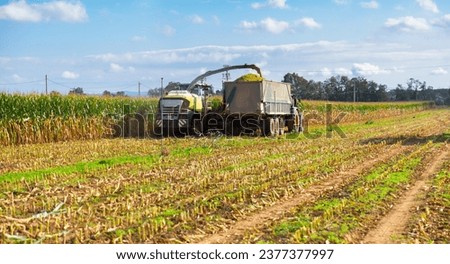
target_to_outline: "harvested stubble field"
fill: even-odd
[[[386,241],[396,243],[449,243],[450,182],[449,165],[450,110],[446,109],[416,111],[398,111],[390,116],[376,119],[374,114],[364,121],[354,118],[340,125],[345,137],[333,132],[331,137],[326,137],[326,128],[318,125],[307,128],[314,139],[299,135],[288,135],[278,138],[239,137],[227,138],[104,139],[10,146],[3,147],[0,152],[0,243],[374,243]],[[397,223],[392,231],[383,229],[382,223]],[[402,212],[399,220],[397,212]]]

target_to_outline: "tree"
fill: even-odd
[[[112,96],[111,92],[107,90],[105,90],[102,95],[104,96],[108,96],[108,97]]]
[[[395,95],[394,100],[397,101],[406,101],[410,100],[408,93],[403,86],[404,85],[398,84],[394,92]]]
[[[426,84],[424,81],[423,83],[417,79],[411,78],[407,81],[407,89],[410,100],[419,100],[419,90],[425,90]]]
[[[124,91],[118,91],[116,94],[116,96],[123,97],[127,97],[127,96]]]
[[[351,79],[347,76],[341,76],[339,75],[330,77],[323,82],[316,82],[312,80],[308,81],[295,73],[289,73],[284,76],[283,82],[284,81],[292,84],[292,92],[295,97],[303,99],[320,100],[345,101],[353,101],[355,96],[357,101],[371,102],[388,100],[387,85],[380,85],[373,81],[368,81],[363,77],[355,77]]]
[[[368,101],[369,89],[369,82],[363,77],[361,76],[357,78],[356,93],[356,101],[366,102]]]
[[[69,91],[69,94],[72,95],[84,95],[84,93],[83,88],[79,87],[75,88],[74,88]]]
[[[284,76],[284,77],[283,81],[287,83],[291,83],[292,87],[292,95],[297,98],[302,99],[311,99],[311,96],[312,98],[314,92],[309,89],[308,90],[309,85],[308,81],[304,78],[295,73],[289,73]]]
[[[149,89],[147,93],[148,96],[151,97],[157,97],[161,96],[161,88],[152,88],[154,89]]]
[[[50,92],[50,96],[61,96],[61,93],[57,91],[54,91],[54,90]]]
[[[389,99],[388,93],[387,91],[387,87],[388,86],[379,84],[376,93],[377,100],[378,102],[383,101],[388,101]]]
[[[333,76],[328,79],[324,81],[323,85],[325,93],[327,97],[327,100],[336,101],[338,100],[338,95],[337,95],[340,89],[341,89],[338,81],[336,77],[334,76]]]
[[[445,101],[445,105],[450,106],[450,87],[448,90],[448,94]]]

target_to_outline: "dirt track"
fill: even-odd
[[[430,158],[431,163],[427,169],[423,172],[415,183],[398,201],[393,207],[388,214],[381,219],[378,226],[367,234],[362,243],[381,244],[385,244],[396,243],[396,238],[401,236],[406,227],[409,220],[415,208],[421,204],[420,197],[429,187],[429,181],[439,170],[445,161],[445,160],[449,158],[449,150],[447,146],[439,153],[437,153]]]

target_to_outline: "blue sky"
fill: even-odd
[[[219,68],[223,65],[254,63],[261,67],[266,78],[280,81],[285,73],[295,72],[307,79],[323,80],[333,75],[362,76],[393,88],[398,84],[403,84],[411,77],[424,81],[436,88],[450,88],[450,2],[446,0],[324,0],[320,1],[286,0],[195,0],[191,1],[171,0],[88,1],[52,0],[33,1],[29,0],[8,1],[0,0],[0,91],[15,92],[44,92],[44,75],[49,77],[49,89],[67,93],[70,88],[81,86],[87,93],[102,93],[105,89],[113,92],[137,90],[137,82],[142,82],[142,90],[158,87],[162,76],[165,83],[172,81],[188,82],[204,71]],[[220,89],[221,75],[206,79]],[[231,78],[238,78],[243,72],[231,72]]]

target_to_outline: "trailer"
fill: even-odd
[[[246,81],[224,82],[224,96],[223,96],[225,107],[224,113],[227,121],[227,127],[232,129],[231,134],[252,133],[259,133],[266,136],[271,136],[282,135],[285,131],[290,132],[299,132],[301,129],[302,117],[296,105],[296,101],[291,94],[291,85],[287,83],[264,80],[260,81]]]

